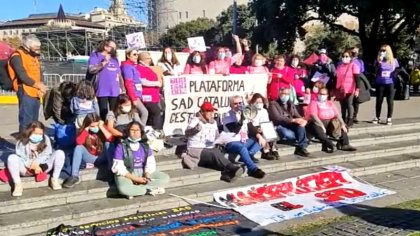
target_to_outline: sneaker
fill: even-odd
[[[309,155],[309,153],[306,148],[296,147],[294,154],[297,155],[304,157],[308,157]]]
[[[165,189],[161,187],[155,187],[157,188],[148,189],[147,195],[148,194],[154,196],[159,194],[163,194],[165,193]]]
[[[268,152],[266,153],[262,153],[261,155],[261,159],[270,160],[275,160],[275,156],[270,153],[272,152]]]
[[[68,178],[64,181],[64,182],[62,186],[65,188],[73,188],[75,185],[80,183],[81,181],[82,180],[78,177],[72,176]]]
[[[12,196],[14,197],[18,197],[22,196],[23,192],[23,184],[21,183],[16,183],[14,187],[14,191],[12,192]]]
[[[358,150],[354,147],[350,145],[343,145],[341,148],[342,151],[348,151],[353,152],[351,151],[356,151]]]
[[[376,124],[380,123],[379,122],[379,118],[375,117],[377,118],[374,118],[371,122],[371,123]]]
[[[54,190],[58,190],[62,189],[62,187],[57,178],[51,178],[50,181],[50,187]]]
[[[272,156],[273,155],[275,158],[275,160],[279,160],[280,156],[277,150],[274,150],[270,152]]]
[[[265,172],[260,169],[258,169],[254,170],[255,171],[249,173],[248,175],[252,177],[260,179],[264,178],[265,174]]]
[[[392,125],[392,119],[391,118],[387,118],[386,123],[388,125]]]

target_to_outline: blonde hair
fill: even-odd
[[[261,59],[265,61],[267,59],[261,54],[257,53],[253,55],[255,56],[252,57],[252,62],[256,62],[254,61],[258,58],[263,58]]]
[[[394,60],[394,58],[392,50],[390,46],[386,44],[385,44],[381,46],[380,49],[384,48],[386,52],[386,56],[385,58],[387,63],[392,64]],[[382,59],[380,55],[381,50],[378,51],[377,60],[379,63],[382,62]]]

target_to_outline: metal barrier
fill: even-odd
[[[51,89],[56,86],[65,81],[69,81],[72,82],[77,83],[84,79],[87,76],[84,74],[61,74],[63,75],[57,74],[44,74],[43,77],[43,81],[45,85],[49,87],[49,89]],[[13,91],[10,91],[0,90],[0,96],[14,96],[17,94]]]

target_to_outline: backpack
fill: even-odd
[[[8,57],[0,60],[0,89],[2,89],[8,91],[13,91],[13,80],[15,80],[11,78],[8,71],[8,66],[13,54],[14,53],[19,51],[13,51],[15,52],[11,52],[9,56],[8,54]]]
[[[54,90],[58,88],[56,87],[47,91],[43,98],[43,104],[42,102],[43,108],[43,112],[45,120],[47,120],[52,117],[53,117],[54,113],[53,112],[54,94],[55,94]]]

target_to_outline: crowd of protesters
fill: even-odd
[[[251,52],[249,42],[234,35],[236,51],[233,55],[227,47],[216,48],[214,59],[208,60],[205,53],[197,51],[190,52],[185,68],[181,67],[174,50],[169,47],[164,48],[161,57],[155,66],[149,53],[130,48],[126,50],[126,61],[120,63],[116,57],[117,44],[112,40],[104,40],[95,52],[90,55],[86,79],[76,84],[65,82],[47,92],[46,86],[41,82],[38,59],[40,43],[34,36],[27,36],[22,47],[12,58],[8,69],[16,75],[16,89],[19,101],[19,129],[20,135],[15,154],[9,156],[6,169],[0,171],[0,180],[13,182],[12,196],[21,196],[24,191],[20,176],[34,176],[38,182],[47,178],[46,174],[51,172],[50,185],[52,189],[71,188],[82,181],[78,173],[84,164],[88,168],[103,166],[114,173],[114,182],[121,195],[130,197],[147,194],[162,194],[170,179],[167,174],[157,171],[154,153],[148,142],[145,133],[147,126],[161,133],[163,128],[164,106],[162,91],[165,76],[185,74],[268,74],[267,97],[257,93],[245,98],[238,95],[230,98],[230,110],[216,118],[217,107],[207,101],[200,105],[200,111],[189,120],[185,133],[187,140],[185,152],[181,154],[183,167],[192,168],[199,166],[221,171],[221,179],[231,183],[246,171],[249,176],[261,179],[266,174],[258,165],[257,153],[261,152],[261,158],[268,160],[282,159],[276,144],[281,143],[295,146],[294,155],[309,157],[308,147],[314,138],[320,141],[324,152],[333,154],[336,150],[357,151],[350,143],[348,133],[357,121],[358,105],[370,99],[370,85],[364,76],[364,62],[358,57],[359,49],[354,47],[341,53],[341,61],[334,63],[328,56],[327,49],[319,49],[318,60],[308,67],[298,55],[276,55],[272,60],[260,54]],[[372,124],[380,122],[382,102],[385,97],[388,105],[386,124],[392,125],[394,90],[394,72],[399,66],[390,47],[383,44],[378,52],[376,64],[376,111]],[[46,134],[44,125],[38,121],[38,111],[42,97],[50,104],[43,108],[51,114],[56,124],[55,145]],[[261,124],[271,121],[280,140],[266,140]],[[58,182],[59,175],[68,165],[68,176],[62,185]],[[251,118],[245,115],[244,109],[250,109],[257,114]],[[239,161],[226,158],[225,154],[239,157]],[[60,129],[64,131],[66,139],[60,139]],[[334,101],[340,101],[340,112]]]

